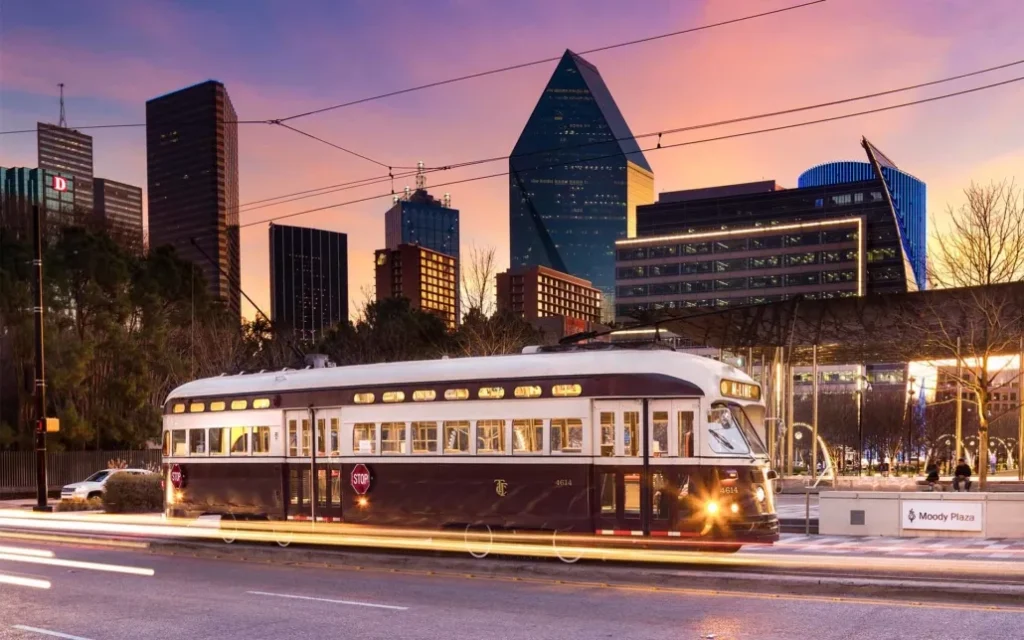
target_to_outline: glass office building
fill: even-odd
[[[886,196],[891,199],[903,248],[908,258],[919,289],[925,289],[927,257],[926,251],[927,231],[926,184],[915,177],[898,169],[894,163],[864,137],[861,143],[868,155],[868,162],[846,161],[825,163],[814,167],[801,174],[798,181],[798,187],[809,187],[856,182],[875,179],[879,171],[883,177],[887,191]]]
[[[46,172],[68,178],[73,178],[76,186],[74,194],[74,210],[77,215],[87,215],[93,211],[93,142],[92,137],[69,128],[38,122],[37,127],[37,141],[38,167]],[[65,216],[65,222],[71,222],[74,216]]]
[[[43,232],[48,233],[57,227],[75,221],[77,185],[74,177],[69,174],[60,174],[49,170],[23,167],[9,168],[0,167],[0,227],[15,238],[28,239],[32,238],[32,225],[33,207],[39,203],[42,207]]]
[[[270,252],[271,314],[275,327],[292,330],[297,339],[310,344],[323,337],[325,331],[348,320],[348,291],[347,234],[317,229],[271,224],[269,232]]]
[[[459,211],[448,206],[445,202],[437,200],[424,189],[417,189],[407,197],[399,197],[385,215],[386,248],[393,250],[402,244],[413,244],[459,259]]]
[[[591,281],[601,291],[609,304],[614,297],[615,240],[635,236],[636,207],[654,201],[653,173],[597,68],[579,56],[566,50],[514,147],[509,162],[510,188],[510,267],[544,266]]]
[[[219,82],[211,80],[146,101],[146,135],[149,233],[150,247],[173,246],[180,257],[192,262],[201,270],[212,297],[222,301],[235,315],[240,315],[240,245],[238,215],[239,198],[237,116],[225,87]]]

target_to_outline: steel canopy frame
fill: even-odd
[[[817,364],[850,364],[870,362],[905,362],[953,358],[949,343],[958,334],[964,341],[964,356],[988,348],[990,355],[1011,355],[1017,352],[1016,339],[1007,341],[1007,347],[992,354],[993,335],[979,335],[979,326],[998,324],[1002,333],[1024,333],[1024,281],[1007,284],[818,300],[798,298],[780,302],[731,308],[708,312],[663,317],[650,324],[670,331],[697,344],[739,353],[786,347],[789,365],[804,366],[812,364],[812,347],[817,346]]]

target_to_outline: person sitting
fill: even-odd
[[[963,486],[965,491],[969,492],[972,484],[971,480],[972,470],[964,458],[960,458],[954,472],[954,478],[953,483],[954,491],[960,491],[961,483]]]

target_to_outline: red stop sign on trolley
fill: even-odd
[[[367,467],[364,464],[360,463],[354,466],[351,472],[350,479],[350,483],[354,491],[359,495],[363,495],[370,489],[371,483],[371,476]]]
[[[174,488],[179,489],[184,485],[184,474],[179,464],[174,464],[171,469],[170,476],[170,480]]]

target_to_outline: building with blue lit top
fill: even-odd
[[[441,202],[429,194],[420,182],[417,189],[403,196],[396,197],[392,207],[385,213],[385,240],[387,249],[394,250],[404,244],[421,246],[427,249],[459,259],[459,211],[450,207],[447,193]]]
[[[826,163],[814,167],[801,174],[798,180],[798,187],[815,187],[873,180],[880,173],[884,180],[887,197],[895,214],[902,247],[916,281],[918,290],[926,289],[926,252],[927,230],[926,183],[897,168],[895,164],[864,138],[862,144],[868,154],[868,162],[842,161]]]

